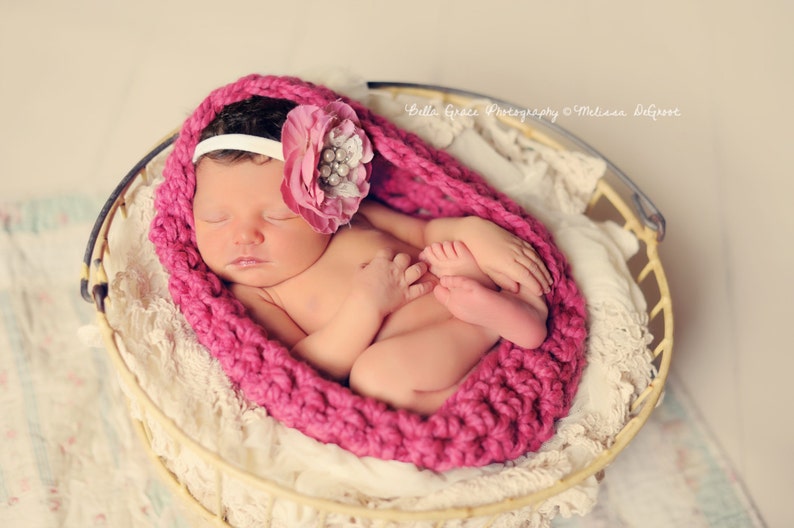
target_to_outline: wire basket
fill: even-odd
[[[266,498],[266,525],[270,524],[273,511],[284,503],[311,510],[318,526],[331,525],[340,526],[366,519],[376,526],[399,525],[422,521],[432,526],[451,526],[458,521],[478,518],[483,526],[489,526],[503,513],[534,508],[550,498],[592,477],[601,478],[605,469],[635,436],[653,411],[662,396],[670,365],[673,340],[673,318],[669,287],[658,253],[658,246],[665,236],[665,218],[645,194],[613,164],[606,159],[606,175],[598,181],[587,208],[586,215],[596,221],[612,220],[635,235],[641,248],[628,263],[631,273],[644,296],[648,307],[648,328],[653,337],[650,348],[656,373],[650,384],[630,404],[628,420],[609,446],[585,466],[568,474],[550,486],[530,494],[484,505],[417,511],[393,508],[377,509],[307,495],[246,470],[197,442],[164,413],[141,386],[122,355],[117,340],[121,339],[107,319],[105,305],[110,302],[107,264],[111,258],[108,240],[111,225],[124,221],[126,214],[126,196],[138,185],[149,184],[143,180],[147,165],[171,145],[177,135],[171,135],[151,150],[122,180],[105,203],[92,230],[84,258],[81,291],[84,298],[95,305],[98,322],[107,350],[128,398],[144,410],[147,420],[132,419],[145,447],[166,479],[191,507],[211,524],[229,527],[223,499],[228,482],[235,481],[256,490]],[[215,483],[214,497],[199,499],[168,467],[152,447],[152,424],[181,450],[189,452],[211,469]],[[573,150],[603,159],[595,150],[558,126],[543,120],[500,117],[506,126],[513,127],[532,140],[559,150]],[[464,105],[474,99],[487,99],[507,108],[518,108],[509,103],[469,92],[435,86],[384,82],[370,82],[369,89],[392,93],[437,98],[454,105]]]

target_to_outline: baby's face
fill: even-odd
[[[272,286],[301,273],[315,263],[325,250],[331,235],[317,234],[302,217],[291,212],[282,199],[280,189],[284,168],[284,162],[270,159],[261,164],[249,160],[226,165],[204,157],[196,168],[196,191],[193,203],[193,210],[198,248],[203,259],[212,271],[226,281],[257,287]]]

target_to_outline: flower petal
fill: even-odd
[[[362,164],[370,162],[374,154],[371,143],[364,132],[352,107],[340,101],[335,101],[322,108],[312,105],[299,105],[288,113],[282,132],[282,139],[285,162],[285,180],[280,187],[285,202],[292,211],[301,215],[317,232],[332,233],[341,225],[348,222],[358,209],[360,202],[369,192],[370,167]],[[342,148],[346,154],[346,159],[334,162],[323,169],[333,172],[333,181],[322,178],[319,169],[323,148]],[[337,162],[346,165],[349,170],[336,172],[338,168]]]

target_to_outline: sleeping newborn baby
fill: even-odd
[[[548,310],[543,296],[550,288],[551,278],[544,264],[529,244],[489,221],[474,216],[425,220],[400,213],[365,196],[368,190],[372,148],[351,107],[339,101],[320,108],[286,100],[257,96],[226,106],[203,131],[195,151],[196,183],[193,210],[197,248],[208,268],[229,284],[230,290],[267,333],[327,376],[349,384],[354,391],[418,413],[431,414],[453,393],[479,359],[502,337],[524,348],[535,348],[545,340]]]

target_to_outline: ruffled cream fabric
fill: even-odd
[[[575,277],[587,301],[589,323],[588,362],[570,415],[558,423],[558,433],[537,452],[507,464],[454,470],[441,474],[418,470],[410,464],[357,457],[333,445],[323,445],[270,419],[263,409],[251,406],[231,386],[220,368],[199,343],[168,295],[167,279],[148,240],[148,227],[153,215],[153,189],[159,183],[165,152],[147,167],[147,181],[135,187],[127,197],[127,219],[115,222],[110,233],[110,300],[106,309],[123,357],[155,405],[195,441],[239,467],[301,493],[374,508],[431,509],[493,503],[544,489],[584,465],[610,445],[628,418],[628,402],[646,387],[653,375],[645,303],[626,266],[626,260],[638,250],[638,242],[630,233],[611,223],[594,223],[582,213],[606,163],[579,153],[558,151],[525,138],[514,130],[504,128],[483,110],[473,117],[446,117],[445,102],[367,92],[353,82],[349,87],[328,86],[358,98],[405,129],[414,131],[436,147],[444,148],[475,169],[548,226],[571,263]],[[174,441],[148,404],[132,399],[131,412],[151,427],[153,448],[199,500],[214,510],[219,486],[214,464]],[[272,515],[274,526],[315,526],[319,518],[314,510],[280,498],[270,511],[268,497],[237,478],[223,479],[222,505],[233,526],[259,526]],[[488,527],[547,526],[555,515],[585,514],[595,505],[598,483],[592,478],[546,501],[536,509],[502,514]],[[436,108],[435,117],[411,115],[412,104]],[[491,519],[450,521],[443,526],[483,526]],[[351,521],[331,515],[324,521],[332,526],[348,526]],[[435,526],[430,522],[411,526]]]

